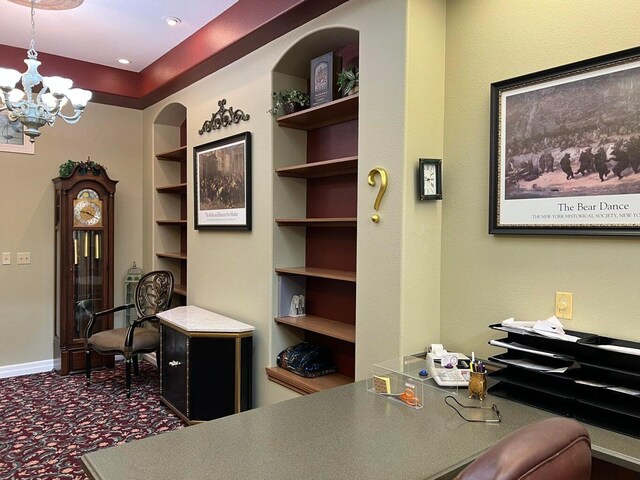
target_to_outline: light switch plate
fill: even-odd
[[[564,292],[556,292],[555,312],[555,316],[558,318],[571,320],[573,313],[573,304],[572,293]]]
[[[10,265],[11,263],[11,253],[9,252],[2,252],[2,265]]]

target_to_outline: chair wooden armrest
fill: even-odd
[[[93,329],[95,325],[96,320],[101,316],[102,316],[120,311],[129,309],[135,307],[135,304],[131,303],[131,304],[122,305],[91,314],[90,319],[85,331],[85,339],[88,339],[93,333]]]
[[[135,329],[144,323],[148,321],[154,323],[160,322],[155,314],[153,315],[148,315],[141,317],[133,322],[131,324],[128,329],[125,339],[125,349],[130,349],[133,345],[134,333]]]

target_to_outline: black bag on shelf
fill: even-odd
[[[289,347],[278,354],[277,361],[278,366],[301,376],[310,378],[335,373],[336,368],[332,361],[329,349],[325,347],[306,342]]]

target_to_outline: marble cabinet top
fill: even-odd
[[[174,308],[158,314],[157,316],[165,323],[174,325],[188,332],[212,332],[235,333],[254,331],[255,327],[224,316],[192,305],[188,305]]]

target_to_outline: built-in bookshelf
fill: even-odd
[[[281,153],[289,158],[292,151],[306,153],[297,160],[285,165],[276,160],[274,189],[282,189],[284,198],[298,203],[297,208],[290,208],[290,203],[275,209],[275,225],[292,233],[282,232],[283,243],[293,250],[274,256],[278,303],[274,320],[277,329],[285,329],[286,333],[275,330],[275,335],[280,339],[292,338],[291,345],[298,341],[307,341],[329,348],[337,373],[313,378],[303,377],[276,366],[266,367],[266,373],[270,380],[301,394],[312,393],[353,382],[355,377],[356,322],[355,308],[356,280],[358,135],[359,98],[357,94],[328,102],[294,113],[277,117],[274,128],[297,130],[307,133],[276,136],[285,139],[274,147],[274,157]],[[292,295],[305,295],[306,315],[301,317],[289,316],[289,307]],[[346,57],[345,61],[357,60],[358,48],[357,43],[333,49]],[[278,215],[280,210],[301,212],[302,215]],[[291,263],[292,258],[303,259],[302,263]],[[304,183],[303,188],[298,188],[302,179]]]
[[[174,288],[175,304],[182,305],[186,304],[187,288],[187,159],[186,132],[186,109],[172,105],[165,124],[155,124],[157,138],[154,166],[154,183],[156,194],[154,213],[155,226],[154,233],[155,269],[168,269],[174,273],[176,283]]]

